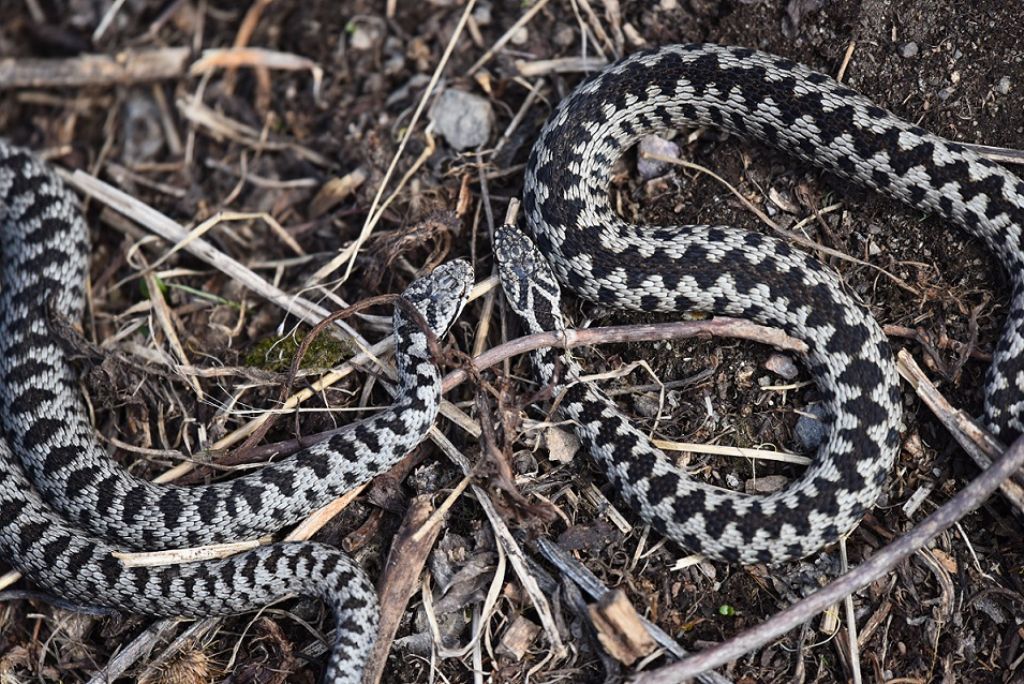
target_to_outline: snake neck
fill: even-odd
[[[396,310],[394,318],[396,350],[395,359],[398,381],[395,406],[408,409],[409,415],[432,421],[439,407],[441,372],[429,348],[427,335],[419,326],[400,310]],[[436,340],[439,336],[431,329],[430,333]]]

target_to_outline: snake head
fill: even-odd
[[[423,316],[436,337],[444,335],[457,318],[468,301],[469,295],[474,283],[473,269],[469,263],[462,259],[456,259],[440,266],[430,273],[412,282],[402,294],[402,297],[412,303]],[[400,314],[400,310],[396,309],[396,316]]]
[[[522,318],[531,332],[540,332],[548,330],[561,330],[565,326],[560,311],[560,289],[555,274],[546,260],[530,239],[518,228],[510,223],[500,227],[495,233],[493,249],[499,268],[499,277],[508,302],[517,315]]]

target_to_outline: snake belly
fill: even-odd
[[[560,407],[615,484],[644,520],[684,546],[730,562],[779,562],[809,554],[853,527],[878,496],[899,448],[900,391],[888,341],[865,307],[843,291],[839,277],[818,261],[780,241],[758,233],[719,226],[643,226],[626,223],[614,211],[607,192],[613,163],[643,135],[681,126],[712,126],[776,147],[828,171],[949,220],[985,242],[1005,268],[1012,285],[1009,317],[985,380],[985,427],[1008,441],[1024,428],[1024,253],[1021,243],[1024,220],[1024,181],[997,164],[895,116],[848,87],[791,60],[746,48],[692,44],[666,46],[635,53],[584,81],[549,117],[529,157],[524,186],[526,224],[547,264],[506,269],[516,308],[533,330],[562,325],[552,311],[540,318],[528,308],[557,294],[557,283],[547,283],[545,269],[576,294],[604,305],[642,311],[696,310],[742,317],[778,327],[809,344],[807,361],[829,415],[831,430],[806,473],[781,492],[761,497],[743,495],[692,482],[626,420],[600,391],[572,380],[571,358],[559,362],[569,370]],[[504,250],[523,257],[532,248],[505,232],[504,247],[496,245],[499,261]],[[541,375],[555,381],[553,356],[540,357]],[[524,278],[544,285],[515,284]]]
[[[402,295],[423,321],[396,307],[393,320],[399,381],[397,401],[389,409],[291,457],[233,481],[191,488],[159,486],[134,478],[112,462],[98,445],[77,389],[76,376],[58,339],[47,325],[54,315],[76,322],[82,315],[89,247],[87,230],[73,198],[53,171],[27,151],[0,141],[0,227],[3,231],[2,293],[0,299],[0,413],[7,438],[0,439],[0,556],[40,586],[79,605],[97,605],[154,615],[210,616],[250,610],[289,595],[304,594],[322,598],[332,608],[337,626],[324,681],[336,684],[357,684],[376,636],[376,593],[359,566],[339,550],[316,543],[277,543],[219,561],[150,567],[125,567],[112,553],[129,548],[155,549],[242,538],[276,530],[390,467],[421,441],[436,418],[440,400],[440,372],[430,354],[428,335],[443,336],[467,302],[473,283],[472,267],[464,260],[451,261],[409,285]]]

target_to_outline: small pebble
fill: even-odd
[[[458,90],[449,88],[442,92],[430,110],[430,117],[438,131],[451,147],[457,150],[463,150],[483,145],[490,137],[493,115],[490,102],[482,97]]]
[[[580,443],[575,434],[557,427],[550,427],[544,432],[545,443],[548,449],[549,455],[549,460],[561,463],[570,463],[580,447]]]
[[[827,414],[825,407],[819,403],[814,403],[807,406],[804,411],[807,415],[800,415],[794,428],[794,435],[801,448],[807,451],[813,451],[824,441],[828,433],[825,421]]]
[[[521,46],[527,43],[529,39],[529,32],[526,26],[521,26],[513,32],[510,38],[510,42],[514,45]]]
[[[575,31],[571,26],[565,25],[560,25],[555,32],[554,37],[555,44],[561,47],[568,47],[574,44],[576,38]]]
[[[792,358],[787,355],[776,353],[772,353],[764,363],[764,367],[786,380],[792,380],[797,377],[799,370]]]
[[[680,147],[674,142],[655,135],[648,135],[641,139],[639,144],[637,170],[643,180],[649,180],[664,173],[669,163],[653,159],[645,158],[646,153],[664,157],[679,157]]]
[[[160,122],[160,111],[155,101],[146,96],[136,94],[125,102],[122,119],[123,161],[130,165],[151,161],[164,145],[163,127]]]
[[[350,38],[350,45],[355,50],[364,51],[372,49],[376,42],[378,37],[375,30],[361,24],[356,24],[353,29]]]
[[[1011,79],[1007,76],[1003,76],[999,81],[996,87],[997,92],[1003,95],[1005,95],[1009,93],[1011,85]]]
[[[749,494],[769,494],[781,490],[788,484],[789,480],[787,477],[779,475],[770,475],[747,479],[745,483],[745,492]]]
[[[386,75],[391,76],[400,75],[404,68],[405,64],[405,59],[404,55],[399,53],[400,54],[393,54],[383,63],[383,71]]]
[[[527,449],[523,449],[515,452],[512,457],[511,463],[514,473],[518,476],[536,475],[539,469],[537,460],[532,451]]]
[[[900,52],[901,56],[905,58],[912,58],[918,55],[919,50],[918,46],[916,42],[908,42],[901,47]]]
[[[662,405],[657,394],[652,394],[645,393],[639,394],[632,397],[634,407],[638,414],[644,417],[651,418],[657,417],[662,412]]]
[[[489,26],[492,22],[492,10],[490,4],[482,3],[477,5],[473,12],[473,17],[479,26]]]

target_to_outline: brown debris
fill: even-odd
[[[608,593],[604,598],[588,607],[590,617],[597,631],[598,639],[607,652],[624,665],[630,665],[640,658],[647,656],[656,649],[657,645],[642,623],[635,609],[623,592],[617,590]]]
[[[422,527],[428,521],[433,510],[429,496],[415,498],[411,503],[401,528],[395,538],[390,550],[383,575],[379,581],[381,613],[377,640],[364,676],[364,682],[375,683],[382,680],[392,642],[397,631],[408,602],[419,586],[419,577],[427,558],[441,529],[441,525],[434,525],[427,530]],[[419,530],[423,530],[424,534],[417,536]]]
[[[148,672],[139,678],[139,684],[203,684],[210,681],[214,674],[210,658],[204,651],[196,649],[188,649],[180,652],[166,662],[157,670]],[[264,626],[270,621],[263,621]]]
[[[641,524],[585,453],[547,458],[556,427],[526,400],[544,395],[522,353],[550,340],[520,339],[494,284],[489,234],[509,199],[521,196],[523,166],[544,117],[588,72],[640,46],[700,40],[761,47],[828,72],[928,129],[961,140],[1020,146],[1024,91],[1013,65],[1023,39],[1011,5],[834,0],[811,12],[809,2],[595,2],[465,0],[217,3],[179,0],[159,4],[29,0],[0,5],[0,135],[38,150],[81,180],[94,241],[89,313],[82,327],[83,386],[103,439],[132,470],[170,482],[195,469],[197,481],[229,478],[233,469],[284,456],[389,402],[388,307],[366,313],[337,334],[369,348],[325,375],[296,374],[301,390],[279,402],[283,375],[244,365],[255,340],[290,335],[297,319],[312,327],[332,311],[400,288],[442,258],[474,258],[483,302],[471,303],[447,343],[483,354],[470,373],[463,364],[445,379],[447,404],[430,441],[385,477],[318,514],[300,537],[343,510],[319,540],[355,550],[359,562],[382,581],[388,638],[385,681],[472,683],[477,667],[501,681],[598,681],[635,675],[577,632],[583,609],[568,598],[583,569],[601,581],[590,597],[620,586],[663,649],[643,669],[655,669],[757,625],[840,573],[837,549],[782,567],[739,568],[694,559]],[[934,384],[918,398],[905,386],[905,445],[881,503],[847,540],[850,567],[858,568],[964,487],[976,472],[931,407],[962,429],[979,410],[981,376],[1002,323],[1006,292],[987,251],[948,226],[850,187],[766,147],[701,130],[677,132],[678,158],[655,182],[635,178],[635,153],[628,154],[610,194],[627,220],[657,224],[725,224],[774,231],[828,263],[886,326],[892,345],[912,351]],[[1024,638],[1011,621],[1022,606],[1020,525],[1008,511],[1024,504],[1020,476],[992,501],[930,544],[930,559],[907,561],[851,598],[858,618],[827,639],[814,633],[820,617],[740,658],[713,681],[831,681],[861,679],[977,681],[1020,676]],[[603,383],[624,409],[693,477],[732,490],[790,481],[806,468],[794,427],[820,396],[796,376],[801,346],[769,352],[762,343],[792,344],[745,322],[654,323],[655,317],[609,315],[568,299],[565,312],[575,321],[596,320],[570,342],[590,373],[607,374],[644,359],[658,380],[631,373]],[[262,614],[178,625],[135,617],[84,630],[43,604],[12,599],[0,607],[0,679],[41,681],[162,680],[195,665],[201,682],[243,676],[262,681],[313,681],[316,667],[284,647],[315,653],[331,624],[314,602],[284,603]],[[487,144],[467,154],[453,151],[422,116],[445,87],[484,96],[495,117]],[[421,572],[439,531],[464,540],[467,553],[448,561],[458,585],[443,590],[437,575]],[[437,618],[454,603],[460,617],[433,634],[420,622],[434,593]],[[535,552],[553,538],[571,550],[576,572]],[[403,527],[424,496],[435,509],[424,534]],[[979,150],[1000,163],[1020,163],[1020,152],[992,147]],[[427,634],[426,651],[403,651],[405,639]],[[486,409],[471,401],[484,366]],[[482,458],[478,438],[485,426],[492,441]],[[220,457],[250,438],[239,460]],[[379,568],[401,523],[388,569]],[[712,170],[735,194],[705,174]]]
[[[528,619],[520,615],[505,631],[501,638],[495,651],[500,655],[504,655],[518,661],[523,659],[531,645],[541,631],[540,627]]]
[[[323,184],[310,203],[309,214],[310,218],[316,219],[333,209],[347,198],[367,180],[367,173],[361,169],[357,169],[339,177],[333,177]]]

